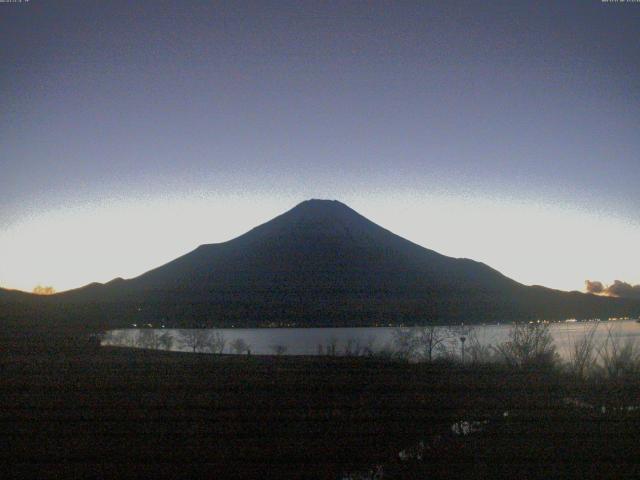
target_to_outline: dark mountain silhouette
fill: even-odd
[[[321,200],[310,200],[228,242],[201,246],[184,256],[130,280],[116,279],[106,284],[95,284],[42,299],[49,307],[73,317],[111,326],[150,322],[176,326],[259,326],[273,324],[294,324],[298,326],[352,326],[397,323],[446,323],[602,317],[636,315],[640,312],[640,302],[526,286],[512,280],[486,265],[472,260],[447,257],[406,240],[375,224],[340,202]]]
[[[12,299],[25,298],[30,297],[30,294],[22,291],[0,288],[0,298],[1,300]]]

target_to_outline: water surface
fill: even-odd
[[[361,327],[357,328],[254,328],[212,329],[211,332],[221,334],[225,341],[224,353],[236,353],[232,345],[240,338],[248,348],[251,354],[259,355],[272,354],[279,350],[289,355],[313,355],[330,353],[335,349],[335,354],[376,352],[395,349],[393,327]],[[624,321],[592,323],[588,322],[566,323],[554,323],[550,325],[550,331],[556,346],[557,351],[563,359],[567,360],[574,345],[582,339],[590,329],[595,328],[594,343],[598,347],[610,336],[624,343],[629,340],[640,340],[640,324],[632,320]],[[494,346],[508,340],[511,324],[481,325],[470,327],[454,327],[451,337],[447,342],[447,349],[454,354],[459,354],[461,350],[460,336],[466,338],[466,349],[476,339],[478,344],[485,346]],[[140,347],[140,335],[143,329],[125,329],[109,331],[101,343],[105,345]],[[174,351],[193,351],[192,347],[185,345],[181,340],[181,333],[189,331],[184,329],[152,329],[156,335],[166,334],[172,339],[170,349]],[[438,327],[443,334],[449,327]]]

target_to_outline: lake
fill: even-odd
[[[394,349],[394,327],[371,327],[369,328],[310,328],[214,329],[209,331],[222,335],[225,341],[223,353],[235,353],[232,344],[241,340],[248,348],[252,354],[258,355],[273,354],[279,349],[288,355],[313,355],[330,353],[333,347],[338,355],[348,352],[381,351]],[[591,328],[596,328],[594,338],[596,347],[601,345],[609,335],[623,342],[640,339],[640,324],[633,320],[610,322],[551,323],[550,329],[557,351],[564,360],[568,359],[573,345],[585,336]],[[102,345],[136,347],[142,348],[141,335],[153,333],[158,337],[163,334],[171,339],[169,345],[156,344],[156,348],[168,347],[174,351],[192,351],[192,348],[181,343],[182,333],[196,331],[181,329],[123,329],[108,331],[102,341]],[[498,325],[478,325],[466,328],[456,327],[455,335],[447,342],[448,350],[459,356],[461,349],[460,336],[466,336],[466,349],[473,343],[485,346],[496,345],[507,340],[511,329],[509,323]],[[437,327],[443,332],[450,327]]]

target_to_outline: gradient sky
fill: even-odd
[[[448,255],[478,259],[523,283],[582,290],[585,280],[640,282],[640,3],[604,3],[599,0],[563,1],[276,2],[106,1],[34,1],[0,4],[0,287],[30,290],[38,283],[62,290],[117,277],[132,277],[203,244],[227,240],[309,198],[338,198],[374,221],[415,242]]]

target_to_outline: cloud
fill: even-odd
[[[585,288],[587,292],[599,295],[610,296],[615,297],[640,299],[640,284],[636,285],[632,285],[629,283],[618,280],[614,280],[614,283],[606,287],[601,283],[603,282],[586,280],[585,283]]]
[[[636,298],[640,299],[640,285],[632,285],[628,283],[619,280],[615,280],[613,285],[610,285],[607,289],[609,295],[614,296],[628,298]]]
[[[594,281],[586,280],[585,283],[585,288],[588,293],[599,294],[603,293],[604,289],[604,286],[602,282],[598,281]]]

